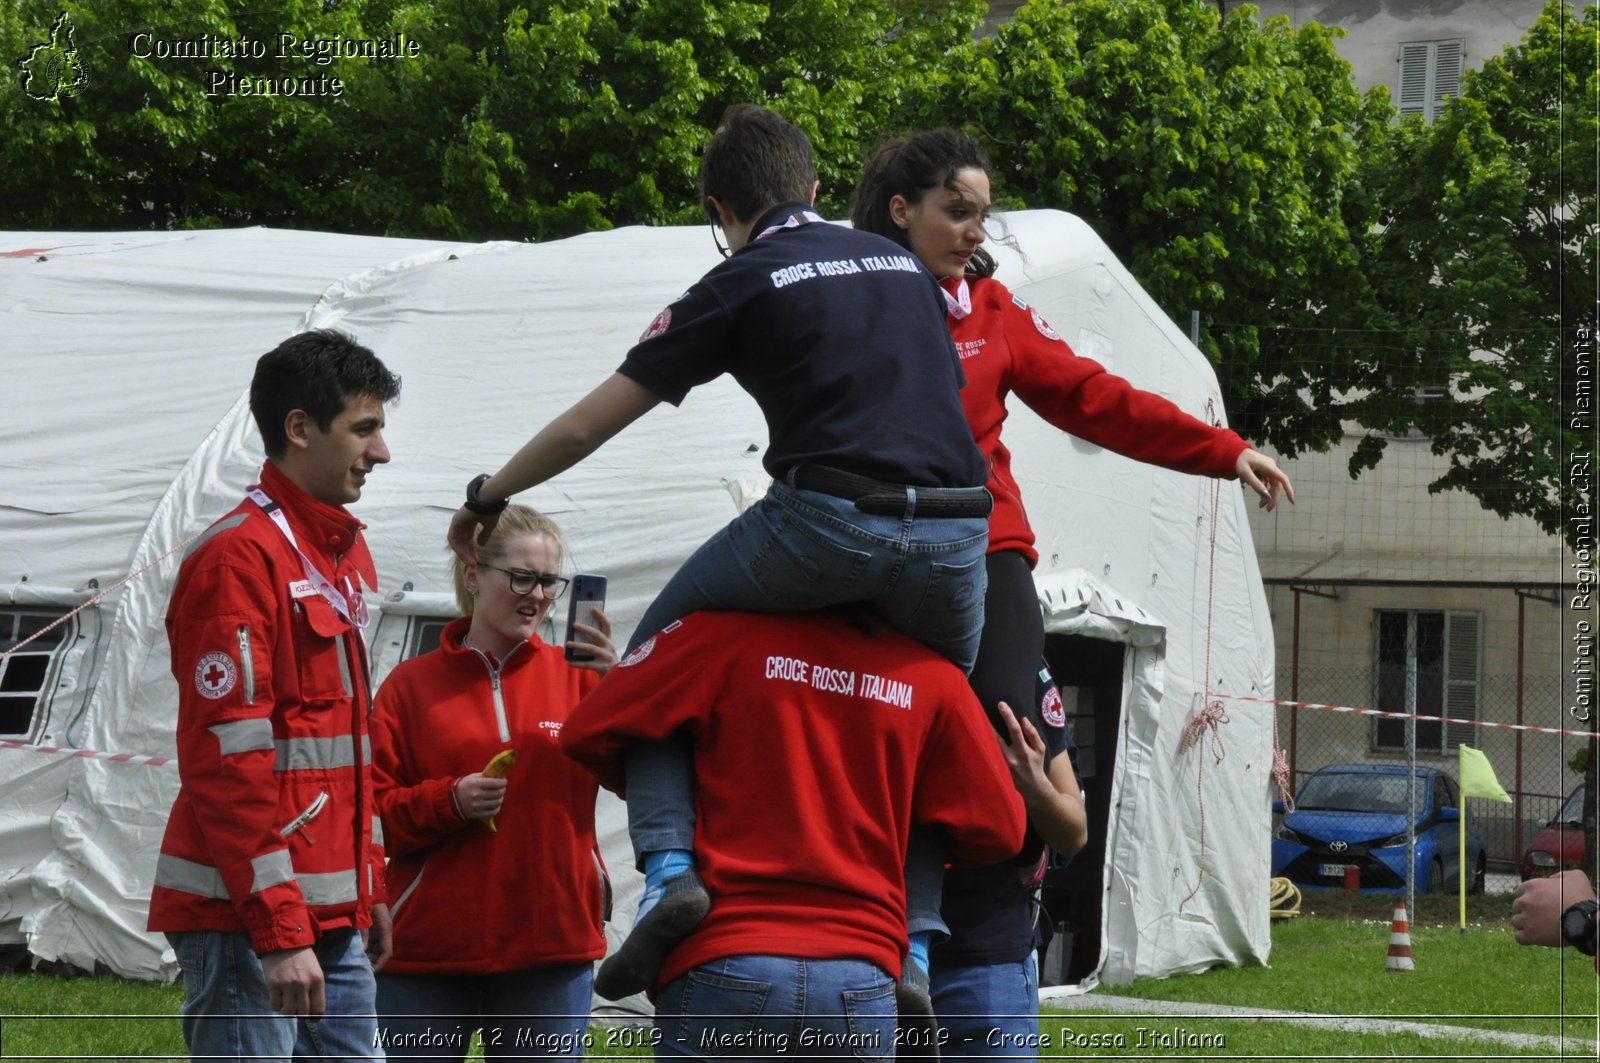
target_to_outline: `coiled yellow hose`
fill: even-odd
[[[1300,912],[1302,897],[1300,889],[1288,878],[1276,877],[1271,880],[1271,890],[1269,898],[1269,916],[1275,920],[1296,917]]]

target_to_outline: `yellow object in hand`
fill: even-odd
[[[498,753],[486,764],[481,774],[489,778],[506,778],[517,758],[517,751],[513,748],[508,748]],[[484,821],[490,832],[498,832],[492,816]]]

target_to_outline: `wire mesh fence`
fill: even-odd
[[[1348,885],[1351,874],[1362,888],[1399,888],[1411,880],[1419,892],[1454,887],[1460,872],[1457,816],[1466,815],[1468,884],[1481,889],[1486,871],[1521,871],[1524,856],[1583,780],[1573,764],[1585,741],[1570,735],[1515,730],[1496,724],[1559,718],[1563,686],[1560,675],[1477,676],[1476,725],[1418,718],[1444,714],[1441,671],[1412,672],[1412,682],[1386,691],[1382,664],[1367,668],[1301,667],[1294,676],[1298,693],[1289,704],[1277,705],[1279,740],[1294,779],[1295,811],[1274,821],[1274,872],[1312,885]],[[1461,743],[1484,751],[1511,803],[1460,797],[1458,771]],[[1397,712],[1395,716],[1376,716],[1352,710],[1371,707]],[[1406,857],[1408,823],[1417,839],[1413,857]]]

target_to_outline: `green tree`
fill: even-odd
[[[1496,514],[1532,516],[1548,532],[1562,531],[1561,500],[1573,450],[1591,450],[1594,433],[1574,430],[1562,389],[1563,364],[1571,362],[1581,328],[1594,329],[1596,264],[1600,262],[1600,172],[1596,168],[1600,105],[1598,10],[1590,5],[1580,16],[1559,1],[1548,5],[1524,39],[1463,78],[1462,93],[1430,127],[1413,117],[1396,127],[1368,160],[1367,178],[1383,207],[1368,269],[1383,304],[1371,323],[1389,340],[1388,386],[1353,402],[1350,416],[1386,434],[1420,431],[1450,464],[1429,490],[1464,489]],[[1420,386],[1448,387],[1447,401],[1394,404],[1392,394]],[[1352,472],[1377,464],[1386,443],[1379,435],[1365,439],[1352,459]]]
[[[393,20],[421,41],[429,62],[374,70],[356,83],[359,123],[348,130],[381,193],[360,195],[374,228],[466,236],[548,237],[623,224],[699,221],[695,192],[700,152],[729,103],[770,103],[810,133],[817,147],[825,208],[840,210],[858,164],[858,142],[883,124],[903,82],[971,33],[984,11],[982,3],[929,0],[786,0],[776,3],[713,3],[706,0],[565,0],[495,4],[476,0],[449,0],[398,7]],[[418,219],[397,218],[385,205],[396,201],[424,204]],[[383,164],[389,155],[414,160],[405,172]],[[394,122],[365,120],[396,108]]]
[[[1381,93],[1361,97],[1328,29],[1310,23],[1295,31],[1283,17],[1261,21],[1253,7],[1237,7],[1224,19],[1204,0],[1082,0],[1078,3],[1025,5],[994,37],[966,44],[926,80],[902,114],[902,125],[926,124],[952,114],[984,139],[996,163],[996,195],[1021,206],[1065,208],[1085,218],[1152,295],[1187,330],[1189,310],[1203,314],[1202,347],[1217,365],[1232,421],[1246,436],[1289,453],[1326,446],[1342,434],[1337,397],[1363,377],[1360,365],[1328,358],[1322,314],[1359,318],[1373,302],[1361,265],[1377,204],[1359,184],[1358,158],[1392,113]]]
[[[468,238],[545,238],[616,225],[699,220],[694,194],[700,152],[726,106],[741,101],[769,103],[809,131],[817,145],[826,209],[840,213],[859,162],[859,144],[882,128],[908,79],[919,76],[976,27],[986,9],[981,0],[785,0],[769,3],[680,0],[372,0],[329,5],[267,0],[245,12],[222,0],[190,0],[177,12],[148,0],[86,0],[72,10],[91,83],[78,97],[46,103],[24,97],[19,76],[0,89],[0,156],[12,194],[0,207],[0,226],[106,228],[265,224],[385,234]],[[418,55],[393,60],[280,58],[162,59],[130,55],[129,37],[143,29],[158,39],[276,40],[277,35],[414,40]],[[338,77],[339,94],[230,96],[215,92],[212,70],[228,75]],[[5,39],[43,38],[56,12],[42,0],[21,0],[0,11]]]
[[[260,0],[244,13],[219,0],[192,0],[179,6],[145,0],[89,0],[68,9],[87,83],[78,95],[45,101],[26,96],[19,76],[0,82],[0,158],[8,194],[0,204],[0,225],[16,228],[177,228],[226,224],[290,224],[303,203],[339,180],[332,116],[341,104],[334,95],[227,95],[227,77],[319,78],[333,69],[301,55],[278,59],[279,33],[297,38],[366,37],[354,5],[327,10],[295,0]],[[0,36],[9,64],[27,51],[63,10],[54,0],[23,0],[0,7]],[[262,57],[159,57],[157,47],[182,41],[187,48],[210,48],[208,41],[259,43]]]

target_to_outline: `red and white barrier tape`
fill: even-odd
[[[167,766],[177,766],[176,758],[156,756],[106,752],[93,750],[43,746],[11,741],[0,741],[0,749],[18,750],[43,754],[57,754],[79,758],[108,760],[114,762],[154,767]]]
[[[1305,708],[1399,719],[1416,719],[1420,721],[1439,722],[1524,732],[1552,734],[1583,738],[1600,738],[1600,732],[1544,727],[1540,726],[1397,712],[1365,708],[1212,692],[1205,695],[1207,700],[1217,699],[1252,702],[1272,705]]]

